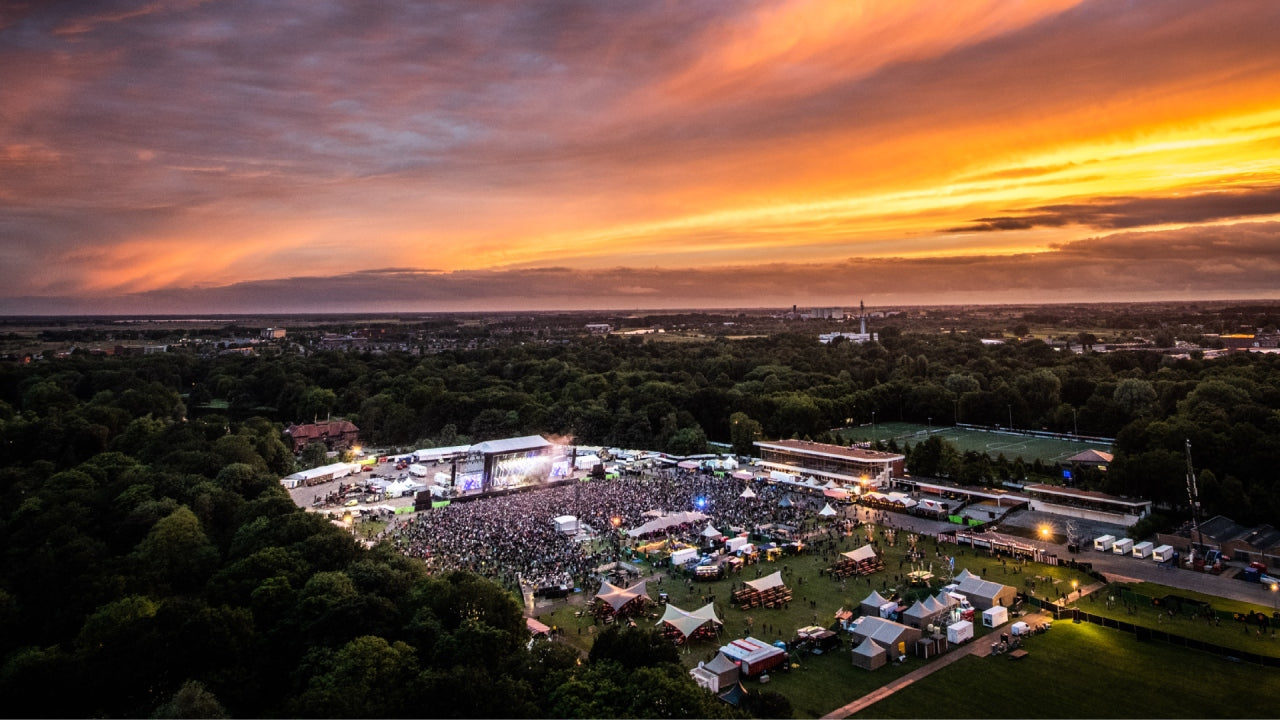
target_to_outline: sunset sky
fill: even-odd
[[[1001,302],[1280,297],[1280,3],[1269,1],[783,2],[387,2],[381,1],[0,3],[0,314],[251,312],[813,306]]]

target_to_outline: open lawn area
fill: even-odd
[[[877,423],[874,428],[870,425],[846,428],[836,431],[848,442],[888,441],[894,439],[900,449],[908,442],[913,446],[926,439],[931,432],[955,445],[961,452],[974,451],[985,453],[993,459],[1002,453],[1010,462],[1019,457],[1028,465],[1038,459],[1045,463],[1057,463],[1087,449],[1111,452],[1111,446],[1106,444],[1036,437],[939,425],[930,426],[899,422]]]
[[[1273,608],[1145,582],[1141,583],[1115,583],[1075,603],[1082,611],[1171,634],[1228,648],[1280,658],[1280,639],[1273,638],[1269,630],[1234,620],[1232,614],[1259,612],[1270,616]],[[1151,598],[1162,598],[1169,595],[1210,603],[1217,617],[1216,624],[1204,616],[1196,616],[1189,608],[1169,614],[1169,607],[1156,607],[1151,602]]]
[[[1214,656],[1163,644],[1139,642],[1133,635],[1098,626],[1057,621],[1049,632],[1026,640],[1027,657],[1013,662],[1007,655],[965,658],[915,683],[858,713],[858,717],[883,718],[1224,718],[1274,717],[1280,700],[1280,675],[1271,669],[1223,660]]]
[[[742,573],[714,582],[693,582],[691,587],[681,575],[648,582],[649,595],[654,598],[666,591],[672,604],[687,611],[697,609],[714,597],[718,614],[725,622],[719,639],[696,640],[680,650],[682,660],[691,668],[714,657],[715,651],[729,639],[750,635],[766,641],[792,640],[797,629],[812,624],[831,627],[836,609],[854,609],[873,589],[886,596],[896,588],[906,593],[923,592],[923,588],[912,589],[901,579],[913,568],[905,559],[907,535],[899,532],[895,546],[889,546],[881,528],[873,529],[887,568],[869,578],[849,578],[842,583],[817,572],[833,564],[838,553],[855,548],[854,537],[838,538],[830,556],[811,542],[809,553],[746,566]],[[775,673],[767,687],[748,680],[748,690],[761,687],[784,694],[792,703],[796,717],[819,717],[906,673],[923,666],[925,662],[911,655],[903,666],[890,665],[871,673],[852,666],[847,638],[839,650],[820,656],[807,655],[792,657],[800,666],[789,673]],[[1069,592],[1072,578],[1084,585],[1093,581],[1081,571],[1033,564],[1018,566],[950,545],[939,546],[946,553],[956,553],[956,573],[965,568],[988,579],[1010,585],[1043,598]],[[757,608],[745,613],[729,603],[733,586],[757,578],[757,569],[762,577],[780,570],[795,598],[786,609]],[[588,653],[594,633],[606,627],[593,625],[590,614],[574,615],[588,607],[589,598],[579,594],[571,601],[557,603],[553,612],[540,613],[540,621],[564,629],[563,640]],[[922,565],[939,575],[928,589],[933,594],[944,584],[945,560],[937,558],[933,538],[922,538],[917,545],[926,558]],[[637,624],[656,624],[661,607],[636,620]],[[654,575],[648,564],[639,564],[646,577]],[[978,627],[975,642],[981,642],[985,628]],[[865,541],[865,526],[857,530],[857,537]]]

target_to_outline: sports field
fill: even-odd
[[[955,445],[961,452],[972,451],[984,452],[994,459],[1001,454],[1011,461],[1020,456],[1025,463],[1031,463],[1038,459],[1047,464],[1057,463],[1089,448],[1110,453],[1112,448],[1106,444],[1036,437],[1001,431],[986,431],[945,426],[930,426],[899,422],[888,422],[845,428],[838,431],[847,442],[888,441],[894,438],[900,448],[908,442],[914,445],[924,440],[932,433]]]

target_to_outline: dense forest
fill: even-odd
[[[134,357],[71,357],[26,365],[0,365],[0,534],[6,548],[0,586],[0,692],[24,711],[50,716],[630,716],[716,716],[729,710],[693,686],[671,652],[646,633],[619,633],[583,660],[555,642],[528,646],[517,601],[493,583],[460,573],[436,578],[384,547],[365,550],[343,531],[295,507],[277,481],[299,463],[282,442],[283,425],[333,415],[353,420],[369,444],[409,448],[531,433],[682,454],[703,451],[710,439],[747,451],[754,437],[833,439],[832,428],[878,420],[1001,425],[1116,437],[1111,470],[1085,478],[1092,488],[1155,499],[1164,524],[1186,517],[1184,442],[1192,441],[1204,508],[1249,524],[1273,518],[1280,509],[1280,358],[1241,353],[1216,360],[1172,359],[1155,352],[1062,353],[1037,340],[989,346],[969,335],[903,333],[887,328],[877,343],[820,345],[811,334],[672,342],[601,336],[422,355],[333,352],[203,358],[176,352]],[[906,449],[912,469],[975,484],[1022,478],[1034,468],[960,454],[942,441]]]

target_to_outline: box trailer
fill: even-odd
[[[1121,555],[1131,553],[1134,543],[1132,539],[1126,537],[1120,539],[1115,542],[1112,548],[1113,553]]]
[[[1134,545],[1132,552],[1133,556],[1135,557],[1144,559],[1151,555],[1154,547],[1152,542],[1148,541],[1144,541]]]
[[[699,552],[697,548],[682,548],[671,554],[671,564],[674,566],[684,565],[690,562],[696,561],[699,557]]]
[[[1003,606],[996,606],[983,611],[982,616],[982,622],[984,626],[993,628],[1003,626],[1008,620],[1008,610]]]
[[[1175,553],[1174,547],[1166,544],[1155,548],[1152,552],[1152,559],[1156,562],[1166,562],[1172,559]]]
[[[1115,536],[1107,534],[1094,539],[1094,548],[1096,551],[1105,552],[1111,550],[1116,540]]]
[[[947,626],[947,639],[949,644],[958,644],[966,642],[973,639],[974,634],[973,623],[969,621],[954,622]]]

